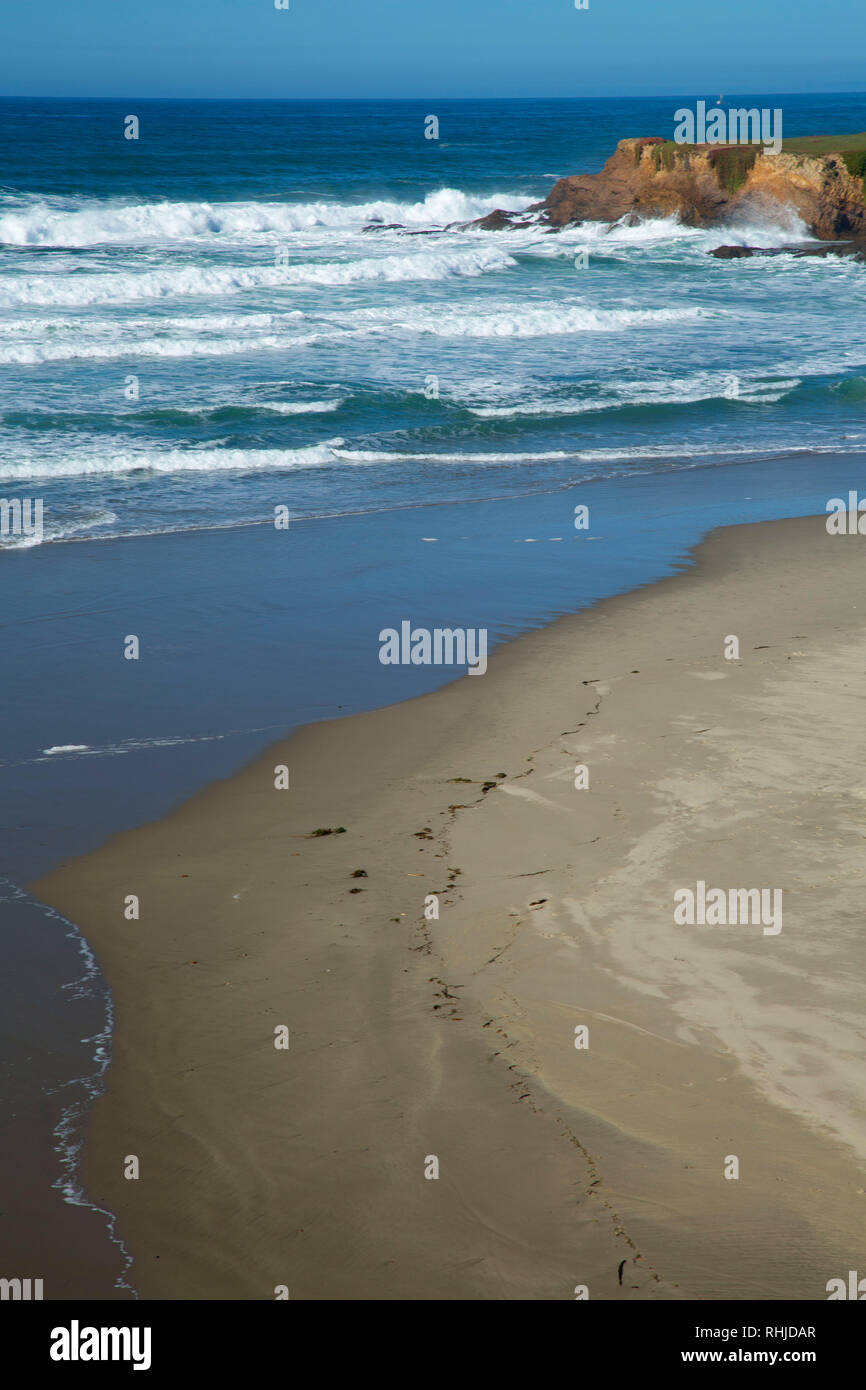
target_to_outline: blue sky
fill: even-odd
[[[3,13],[0,94],[56,96],[325,97],[598,96],[670,94],[708,90],[723,92],[859,91],[866,88],[862,58],[864,31],[863,0],[702,0],[590,0],[587,11],[575,11],[574,0],[291,0],[288,11],[276,11],[273,0],[34,0],[14,5],[6,0]]]

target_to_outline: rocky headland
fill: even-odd
[[[700,227],[722,226],[740,217],[770,215],[781,206],[794,210],[816,240],[838,244],[839,253],[863,256],[866,245],[866,134],[806,137],[786,141],[777,155],[758,144],[714,145],[683,145],[657,137],[623,139],[600,172],[560,178],[544,201],[522,211],[497,210],[466,226],[494,230],[526,226],[528,216],[554,230],[586,222],[677,216],[685,225]],[[714,253],[731,258],[757,253],[758,247],[722,247]]]

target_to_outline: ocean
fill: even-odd
[[[850,260],[777,258],[719,262],[706,253],[722,241],[774,246],[806,235],[785,209],[718,231],[698,231],[667,221],[484,233],[459,226],[495,208],[521,209],[544,198],[559,175],[599,170],[620,137],[671,133],[680,97],[668,100],[367,102],[0,101],[0,208],[0,496],[42,501],[42,534],[0,537],[0,620],[4,658],[0,766],[3,1085],[0,1238],[10,1272],[46,1280],[46,1295],[133,1296],[134,1272],[113,1219],[81,1192],[76,1174],[83,1121],[111,1054],[111,1000],[81,934],[33,901],[25,885],[53,866],[153,817],[238,767],[297,724],[390,703],[454,678],[442,668],[382,667],[377,633],[402,621],[488,628],[492,645],[568,611],[674,572],[712,526],[822,511],[828,498],[866,487],[866,270]],[[782,107],[787,135],[863,130],[866,97],[751,95],[735,104]],[[574,531],[575,504],[590,506],[590,531]],[[122,659],[129,633],[141,640],[140,661]],[[139,116],[139,140],[123,138],[127,115]],[[424,139],[427,115],[439,117],[439,140]],[[289,530],[273,527],[277,507],[289,509]]]
[[[725,230],[699,231],[663,219],[637,226],[594,224],[552,235],[535,226],[512,232],[462,230],[461,225],[498,207],[520,209],[542,200],[560,175],[598,170],[621,136],[672,132],[677,99],[644,101],[392,102],[2,102],[0,111],[5,153],[0,198],[0,406],[4,438],[0,485],[10,494],[42,497],[47,541],[229,526],[272,519],[276,504],[308,517],[519,495],[595,479],[715,465],[722,460],[863,447],[866,335],[862,268],[843,260],[718,262],[705,253],[723,240],[771,246],[806,236],[790,213]],[[786,134],[862,129],[866,122],[863,97],[757,97],[742,103],[782,108]],[[139,116],[139,139],[123,138],[128,114]],[[439,119],[439,140],[424,138],[428,113]]]

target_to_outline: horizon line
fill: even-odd
[[[22,94],[0,94],[0,101],[155,101],[269,103],[334,102],[401,102],[457,101],[461,102],[484,101],[521,102],[553,101],[572,102],[630,100],[678,100],[695,92],[693,88],[691,93],[671,92],[628,94],[550,95],[495,96],[491,95],[459,96],[428,95],[422,96],[300,96],[219,96],[99,94],[75,95],[34,93]],[[866,83],[861,89],[815,89],[810,91],[755,89],[750,92],[733,92],[732,97],[755,95],[799,97],[834,96],[841,97],[866,97]]]

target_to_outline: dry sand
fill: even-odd
[[[512,642],[492,656],[487,674],[370,714],[306,728],[232,779],[215,785],[160,822],[123,835],[37,884],[35,892],[82,926],[114,991],[117,1025],[107,1093],[94,1107],[82,1171],[90,1198],[113,1209],[135,1258],[131,1278],[144,1298],[272,1298],[279,1284],[294,1298],[569,1299],[585,1284],[591,1298],[824,1299],[826,1281],[862,1264],[866,1226],[866,1136],[862,1095],[866,769],[866,571],[860,537],[830,537],[817,517],[721,530],[699,548],[695,569]],[[675,925],[673,892],[701,879],[710,887],[782,889],[783,929]],[[140,921],[124,919],[125,895],[140,896]],[[274,767],[290,766],[291,790],[274,789]],[[439,920],[424,919],[425,894],[440,896]],[[139,1157],[140,1179],[123,1178],[125,1156]],[[289,1026],[290,1050],[275,1049],[274,1029]],[[588,766],[589,789],[574,788],[575,765]],[[723,656],[728,635],[739,637],[740,660]],[[345,834],[306,838],[317,827],[345,827]],[[424,1178],[429,1155],[439,1158],[439,1180]],[[724,1178],[729,1155],[739,1158],[740,1178]],[[589,1048],[575,1049],[575,1028],[586,1025]]]

